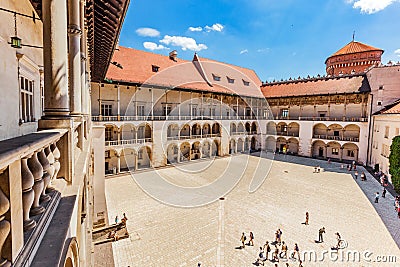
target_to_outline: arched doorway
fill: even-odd
[[[135,163],[136,158],[136,154],[134,149],[128,148],[126,148],[122,150],[121,155],[121,165],[120,170],[123,171],[128,171],[133,170],[135,169],[136,161]]]
[[[310,156],[317,158],[326,158],[326,145],[323,141],[317,140],[318,141],[314,141],[312,145],[312,155]]]
[[[167,164],[177,163],[178,161],[179,150],[177,144],[170,144],[167,149]]]
[[[201,146],[199,141],[192,143],[191,154],[191,159],[200,159],[201,157]]]
[[[231,139],[230,143],[229,144],[229,154],[235,154],[236,152],[236,143],[235,139]]]
[[[152,154],[151,149],[150,147],[146,146],[142,147],[141,147],[138,152],[138,169],[148,168],[151,167]]]
[[[189,143],[187,142],[185,142],[180,145],[180,153],[181,161],[189,161],[190,159],[190,147],[191,147]]]
[[[211,155],[214,156],[212,157],[219,156],[219,142],[216,140],[215,139],[212,143],[212,151]]]
[[[242,139],[243,138],[239,138],[238,140],[237,147],[237,152],[241,153],[242,152],[244,151],[244,143]]]
[[[274,152],[276,149],[276,141],[274,137],[270,136],[266,138],[266,151]]]
[[[255,137],[253,136],[251,139],[251,151],[253,151],[257,150],[257,141]]]
[[[205,141],[202,146],[202,157],[205,158],[209,158],[210,156],[210,143],[207,141]]]

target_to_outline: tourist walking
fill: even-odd
[[[128,219],[129,218],[127,218],[125,213],[123,213],[123,219],[122,217],[121,222],[124,224],[122,225],[126,225],[126,223]]]
[[[323,241],[323,235],[325,232],[325,228],[323,227],[319,229],[319,237],[318,241],[322,243]]]
[[[271,250],[270,246],[268,241],[266,241],[266,243],[264,245],[263,250],[265,251],[266,259],[268,259],[268,255]]]
[[[358,177],[358,171],[356,170],[354,174],[356,181]]]
[[[282,241],[282,244],[280,256],[282,258],[287,259],[287,252],[288,248],[284,241]]]
[[[292,255],[290,256],[293,258],[295,258],[296,253],[299,260],[300,258],[299,248],[297,243],[295,243],[295,244]]]
[[[379,199],[379,192],[376,192],[375,195],[375,203],[378,203]]]
[[[384,186],[382,194],[382,198],[385,198],[386,194],[386,192],[387,192],[385,187]]]
[[[241,248],[245,248],[245,244],[246,238],[245,233],[243,232],[241,237],[240,240],[242,244]]]
[[[254,246],[254,241],[253,243],[254,237],[254,236],[252,232],[250,232],[249,235],[249,244],[250,246]]]
[[[335,248],[338,250],[339,248],[340,243],[341,239],[341,237],[338,231],[337,233],[336,231],[335,235],[337,240],[337,244]]]
[[[303,224],[308,225],[309,223],[309,214],[310,213],[306,212],[305,217],[305,223]]]
[[[115,218],[115,224],[118,224],[118,214]]]
[[[272,260],[276,262],[279,262],[279,256],[278,258],[279,252],[279,250],[276,244],[275,247],[273,254]]]
[[[360,176],[362,181],[366,181],[366,177],[364,172],[362,172]]]

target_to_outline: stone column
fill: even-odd
[[[51,174],[53,173],[49,160],[48,160],[44,151],[44,149],[38,153],[38,158],[40,163],[41,163],[43,170],[43,174],[42,179],[44,183],[44,186],[40,197],[40,201],[45,202],[49,201],[50,200],[50,196],[46,194],[46,190],[48,186],[50,183],[51,178]]]
[[[120,87],[121,86],[117,85],[117,120],[120,121]]]
[[[119,155],[117,155],[117,173],[120,173],[121,160],[121,156]]]
[[[39,161],[37,156],[37,152],[35,152],[32,157],[28,159],[27,163],[30,170],[34,178],[34,183],[33,187],[34,195],[34,200],[31,209],[30,214],[34,216],[42,213],[46,210],[45,209],[39,205],[40,196],[41,196],[44,187],[44,183],[42,179],[43,174],[43,170],[42,166]]]
[[[44,110],[45,116],[68,116],[70,109],[69,102],[68,79],[68,68],[67,64],[68,60],[67,47],[67,5],[65,0],[43,0],[42,3],[43,39],[44,77],[45,82],[44,84],[45,106]]]
[[[68,30],[69,52],[69,67],[70,105],[70,109],[71,115],[77,115],[81,114],[82,109],[81,108],[82,103],[81,88],[81,52],[80,48],[81,34],[82,32],[80,26],[80,5],[79,0],[68,0],[68,23],[69,21]]]
[[[85,114],[89,114],[89,103],[88,105],[89,97],[89,89],[86,82],[86,62],[87,58],[86,53],[86,46],[87,46],[86,42],[87,34],[85,28],[85,2],[86,1],[82,0],[80,2],[80,28],[82,32],[81,37],[80,43],[80,47],[81,57],[80,56],[81,64],[80,72],[81,82],[81,93],[82,109],[82,113]]]
[[[27,158],[22,158],[21,161],[21,168],[22,190],[22,194],[23,216],[23,223],[24,231],[28,231],[32,229],[36,226],[36,222],[29,217],[29,212],[33,203],[34,199],[34,192],[32,188],[34,184],[34,177],[28,167],[27,160]]]

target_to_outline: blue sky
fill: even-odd
[[[132,0],[120,36],[120,45],[167,55],[169,51],[176,49],[180,58],[191,60],[195,50],[200,56],[232,64],[254,69],[262,81],[302,76],[325,74],[325,59],[352,40],[352,35],[355,30],[355,40],[386,50],[381,61],[385,63],[391,60],[396,62],[400,60],[400,39],[399,28],[400,0],[195,0]]]

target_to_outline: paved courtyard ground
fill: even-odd
[[[240,155],[209,161],[203,161],[141,173],[134,177],[140,181],[146,178],[149,183],[139,186],[130,175],[108,178],[106,182],[106,195],[110,225],[117,214],[120,218],[124,211],[128,218],[127,227],[130,233],[130,238],[112,243],[115,266],[196,266],[199,261],[202,267],[217,266],[252,266],[258,254],[258,248],[267,241],[273,241],[276,229],[280,228],[283,233],[282,238],[292,251],[295,241],[299,246],[301,251],[314,251],[319,259],[326,253],[322,262],[305,260],[303,266],[400,266],[400,255],[399,248],[392,236],[400,240],[400,221],[396,217],[393,206],[393,197],[389,195],[377,204],[372,203],[375,191],[380,190],[379,184],[370,177],[366,182],[355,181],[351,174],[340,168],[340,164],[290,156],[278,156],[273,162],[267,177],[260,187],[253,193],[248,192],[257,164],[261,164],[261,169],[267,173],[270,161],[247,155]],[[173,205],[164,204],[145,193],[142,188],[156,183],[156,175],[163,177],[169,182],[180,186],[184,190],[175,192],[173,187],[166,187],[164,200]],[[200,204],[232,185],[227,177],[234,179],[243,173],[242,179],[224,196],[226,200],[218,200],[206,205],[194,208],[185,208],[172,206],[183,202]],[[335,243],[334,232],[339,232],[348,243],[348,248],[330,255],[331,248]],[[249,230],[255,234],[255,247],[248,246],[244,249],[239,249],[241,232],[245,232],[248,236]],[[326,227],[325,242],[319,244],[314,241],[318,238],[318,228]],[[346,257],[346,252],[359,251],[361,260],[353,262],[353,255]],[[303,225],[306,210],[310,215],[310,225]],[[322,165],[322,173],[313,173],[316,164]],[[189,194],[191,188],[196,190],[192,201]],[[298,267],[298,262],[288,260],[289,265]],[[264,266],[274,266],[274,263],[267,261]],[[286,261],[280,261],[278,267],[285,266]],[[217,189],[213,192],[210,186],[215,184]],[[376,262],[380,260],[392,261],[392,263]],[[344,262],[339,260],[343,254]],[[383,222],[378,213],[382,214]],[[200,188],[207,188],[203,192]]]

